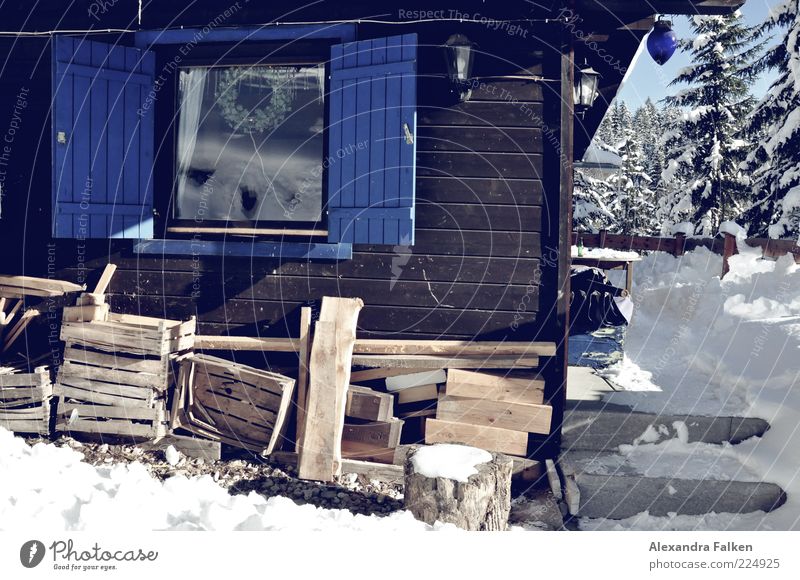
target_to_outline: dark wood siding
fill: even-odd
[[[543,167],[547,144],[542,128],[544,92],[541,83],[495,76],[542,74],[542,52],[530,43],[508,42],[508,35],[477,26],[465,32],[482,46],[475,62],[475,76],[488,77],[474,88],[470,101],[461,104],[451,96],[440,47],[454,28],[433,25],[420,28],[416,241],[415,246],[355,245],[353,259],[340,262],[312,262],[199,256],[195,259],[133,254],[131,241],[59,240],[47,255],[49,220],[47,180],[50,171],[49,136],[45,130],[31,140],[40,150],[31,171],[29,204],[11,204],[28,232],[7,236],[12,244],[26,239],[25,273],[49,274],[92,284],[107,260],[120,266],[110,288],[111,307],[125,312],[174,317],[198,316],[201,332],[270,336],[295,335],[301,306],[330,295],[360,296],[366,304],[360,319],[361,335],[405,338],[552,339],[547,319],[554,293],[540,290],[540,283],[551,275],[547,250],[552,238]],[[49,98],[49,80],[37,69],[37,103],[44,105]],[[156,197],[168,196],[172,182],[157,175]],[[42,105],[25,112],[40,125],[47,112]],[[360,31],[361,39],[395,32],[376,27]],[[35,69],[35,59],[22,60],[21,68]],[[170,127],[157,127],[157,135],[164,135]],[[7,261],[6,270],[16,270]]]

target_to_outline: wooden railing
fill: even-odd
[[[728,271],[728,259],[737,253],[737,249],[735,237],[727,233],[720,237],[712,238],[688,238],[682,234],[677,234],[673,237],[666,237],[611,234],[606,231],[602,230],[596,234],[590,233],[573,232],[572,242],[575,246],[581,238],[585,247],[604,248],[633,251],[662,251],[678,256],[702,246],[722,256],[723,260],[722,269],[723,277]],[[773,259],[788,254],[792,254],[796,262],[800,264],[800,248],[797,244],[797,240],[758,238],[748,238],[745,243],[751,247],[761,247],[763,257]]]

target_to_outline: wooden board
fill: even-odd
[[[109,313],[109,304],[96,304],[94,305],[85,305],[68,307],[64,307],[63,312],[62,320],[68,322],[83,322],[106,321]]]
[[[284,338],[269,338],[238,336],[220,336],[198,335],[195,339],[195,348],[198,350],[219,350],[242,351],[287,352],[298,352],[300,347],[300,341],[296,339]]]
[[[393,449],[399,445],[403,423],[402,420],[393,418],[388,421],[378,421],[360,424],[345,424],[343,428],[342,441],[346,441],[360,443],[376,448]]]
[[[121,314],[110,312],[106,321],[84,322],[63,322],[61,329],[61,339],[68,343],[77,343],[105,351],[158,356],[184,351],[193,348],[196,322],[194,318],[184,322]]]
[[[483,399],[472,399],[449,396],[444,396],[439,399],[436,418],[448,421],[466,423],[541,434],[549,434],[551,424],[552,410],[551,406],[500,402]]]
[[[353,355],[352,365],[370,367],[416,369],[438,369],[461,368],[472,369],[495,368],[507,369],[520,368],[534,368],[538,366],[539,362],[537,357],[521,357],[511,356],[497,357],[491,356],[473,357],[440,356],[432,355]]]
[[[57,432],[94,434],[137,439],[156,439],[165,435],[167,427],[165,403],[162,399],[153,407],[144,408],[127,405],[122,406],[97,405],[82,403],[74,403],[61,400],[56,411],[55,427]]]
[[[300,442],[302,441],[305,423],[307,399],[308,377],[308,369],[310,352],[311,330],[311,324],[312,312],[310,307],[302,307],[301,311],[298,358],[297,403],[295,445],[295,451],[299,452]]]
[[[408,411],[398,408],[397,417],[403,419],[420,418],[435,417],[437,412],[435,405],[427,408],[412,410],[408,410]]]
[[[458,369],[451,369],[448,374],[445,393],[448,395],[469,398],[483,398],[498,401],[513,403],[542,404],[544,399],[544,381],[540,379],[511,378],[485,373],[474,372]]]
[[[313,341],[309,368],[310,380],[307,401],[307,411],[304,435],[298,461],[298,476],[303,479],[330,481],[341,472],[341,452],[340,445],[344,423],[346,395],[350,380],[352,350],[355,340],[358,315],[364,304],[360,299],[352,299],[324,297]]]
[[[173,446],[180,452],[188,457],[199,458],[209,461],[219,461],[221,458],[221,442],[200,438],[201,437],[181,435],[172,433],[156,441],[142,445],[142,448],[147,451],[165,451],[169,446]]]
[[[387,421],[393,416],[393,408],[394,398],[391,394],[378,392],[368,388],[352,385],[348,388],[345,415],[348,417],[372,421]]]
[[[384,379],[390,377],[409,374],[408,369],[392,368],[375,368],[366,370],[354,371],[351,374],[351,382],[362,382],[379,379]],[[429,369],[415,369],[414,372],[433,372],[441,369],[431,368]]]
[[[365,443],[354,441],[349,441],[343,440],[341,444],[341,451],[343,459],[350,459],[374,462],[385,464],[392,464],[394,459],[395,449],[391,448],[378,447]]]
[[[469,356],[492,355],[555,356],[556,343],[546,342],[473,341],[447,340],[397,340],[375,339],[358,339],[354,347],[354,354],[373,354],[434,355]]]
[[[417,355],[447,355],[456,356],[517,355],[529,357],[546,356],[555,356],[555,344],[550,342],[469,341],[465,340],[398,340],[376,339],[357,339],[354,348],[354,354]],[[291,338],[280,338],[233,336],[221,336],[201,335],[196,337],[196,348],[204,350],[240,350],[274,352],[297,352],[302,341]]]
[[[420,372],[412,372],[408,371],[404,374],[392,377],[387,377],[384,384],[389,392],[397,392],[403,389],[430,384],[437,384],[446,382],[447,374],[442,368],[434,371]]]
[[[61,295],[68,292],[78,292],[84,290],[85,286],[78,285],[70,282],[46,278],[39,278],[27,276],[14,276],[0,275],[0,286],[11,288],[16,288],[21,293],[33,295],[41,295],[32,292],[48,292],[47,296],[54,296]]]
[[[527,453],[528,433],[494,427],[474,425],[470,424],[429,418],[426,422],[425,433],[425,440],[426,444],[445,443],[461,443],[494,452],[523,456]]]
[[[425,401],[436,400],[438,397],[438,388],[436,384],[430,384],[426,385],[422,385],[401,390],[397,392],[397,400],[398,404],[404,404]]]
[[[105,266],[97,283],[93,291],[94,294],[101,295],[105,293],[113,276],[116,271],[117,267],[115,264],[110,263]]]

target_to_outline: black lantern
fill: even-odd
[[[587,109],[591,107],[598,95],[599,80],[601,75],[585,62],[583,66],[576,75],[574,89],[574,103],[576,110],[582,113]]]
[[[473,44],[467,37],[461,34],[454,34],[448,38],[445,44],[445,55],[447,63],[449,81],[458,93],[461,100],[468,100],[471,90],[469,84],[472,77],[472,70],[474,57]]]

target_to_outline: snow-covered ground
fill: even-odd
[[[176,476],[162,482],[152,476],[142,464],[111,464],[107,467],[96,467],[83,461],[83,455],[69,448],[40,443],[32,446],[0,427],[0,531],[111,531],[120,529],[121,521],[129,531],[168,530],[278,530],[301,531],[324,530],[350,530],[384,532],[401,531],[423,531],[431,527],[414,519],[409,511],[397,512],[385,517],[354,515],[350,511],[318,508],[311,505],[299,505],[284,497],[266,498],[253,492],[247,495],[232,495],[209,476],[191,478]]]
[[[637,307],[626,338],[624,359],[603,373],[621,392],[610,393],[606,400],[632,406],[639,411],[761,417],[772,426],[765,436],[722,448],[662,439],[658,433],[643,434],[639,447],[622,449],[621,453],[655,471],[669,464],[669,455],[676,452],[703,462],[736,459],[761,480],[780,484],[788,495],[788,504],[771,514],[715,515],[704,517],[655,518],[646,514],[621,522],[582,522],[585,529],[800,529],[800,268],[789,255],[776,261],[760,260],[760,251],[740,244],[740,254],[730,259],[731,272],[720,280],[721,257],[703,248],[678,258],[662,253],[650,254],[635,269],[633,297]]]

